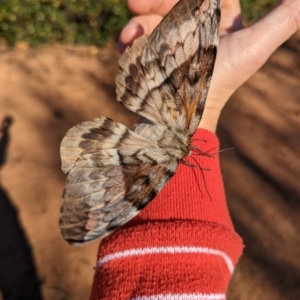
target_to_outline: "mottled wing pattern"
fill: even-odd
[[[183,132],[189,137],[194,133],[201,119],[214,65],[218,41],[219,21],[220,17],[219,0],[197,0],[193,1],[181,0],[169,13],[149,37],[143,36],[137,39],[130,48],[128,48],[122,56],[119,63],[119,73],[117,77],[117,97],[119,101],[131,110],[157,123],[163,124],[175,132]]]
[[[61,144],[62,169],[68,175],[61,208],[61,214],[59,223],[62,235],[69,242],[73,244],[84,243],[99,237],[104,237],[134,217],[147,203],[151,201],[175,172],[179,162],[167,154],[166,150],[160,148],[154,143],[131,131],[123,125],[108,118],[102,117],[92,121],[84,122],[70,129]]]
[[[90,121],[83,122],[75,126],[68,131],[61,144],[60,153],[61,151],[62,169],[64,173],[68,173],[74,166],[78,159],[85,153],[93,153],[98,154],[100,150],[107,150],[104,155],[103,160],[111,162],[111,160],[116,160],[111,164],[116,165],[120,164],[118,156],[118,149],[123,147],[125,145],[132,149],[133,152],[141,148],[148,148],[150,145],[148,141],[135,134],[123,125],[108,118],[104,117],[101,117]]]
[[[131,131],[123,125],[105,117],[82,123],[69,130],[61,145],[62,170],[68,175],[61,208],[60,225],[62,236],[71,243],[83,243],[99,237],[105,236],[131,219],[148,203],[152,200],[176,171],[179,160],[189,153],[189,139],[196,129],[201,118],[214,64],[218,39],[219,9],[219,0],[197,0],[191,1],[181,0],[163,20],[149,37],[140,37],[120,58],[120,71],[117,77],[117,95],[119,101],[133,111],[150,120],[152,124],[138,124]]]

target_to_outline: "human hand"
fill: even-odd
[[[278,47],[294,33],[300,29],[300,0],[282,0],[278,6],[254,24],[242,30],[240,8],[238,0],[222,0],[221,7],[220,39],[215,67],[210,88],[208,95],[204,112],[199,127],[207,129],[213,132],[215,131],[220,113],[222,109],[233,92],[261,67],[272,53]],[[122,32],[120,36],[120,41],[121,45],[127,45],[132,43],[134,39],[143,34],[150,34],[154,28],[158,25],[162,18],[173,6],[178,0],[127,0],[129,9],[140,16],[132,18]],[[125,48],[121,46],[121,50]]]

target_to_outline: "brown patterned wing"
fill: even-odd
[[[97,153],[101,150],[111,150],[111,156],[114,157],[118,150],[118,148],[122,148],[125,144],[129,148],[131,148],[133,152],[141,148],[154,147],[148,141],[135,134],[122,124],[114,121],[111,118],[101,117],[93,120],[80,123],[69,130],[63,139],[61,144],[60,151],[63,172],[68,173],[74,167],[76,162],[85,154],[90,153]],[[108,161],[112,160],[107,152],[107,157],[102,157]],[[113,164],[119,164],[119,161]]]
[[[220,17],[219,0],[198,0],[192,1],[180,0],[149,37],[143,36],[137,39],[130,48],[126,49],[119,62],[119,73],[116,79],[117,83],[117,97],[119,101],[131,110],[157,123],[163,124],[173,131],[185,133],[190,137],[195,131],[201,119],[212,74],[215,60],[219,34],[219,23]]]
[[[63,238],[72,244],[81,244],[97,238],[103,238],[130,220],[139,213],[141,209],[151,201],[175,172],[177,168],[177,162],[171,159],[163,164],[157,165],[146,164],[125,166],[103,167],[97,167],[91,160],[89,164],[84,164],[74,167],[68,177],[67,184],[63,196],[63,203],[61,207],[60,228]]]
[[[152,137],[148,140],[128,129],[123,125],[107,118],[99,118],[92,121],[82,123],[69,130],[61,145],[62,168],[68,175],[64,191],[59,224],[63,237],[72,244],[81,244],[100,237],[104,237],[131,219],[146,205],[153,199],[175,172],[179,162],[169,155],[165,149],[160,148],[151,141],[156,139]],[[148,130],[149,134],[153,133],[160,135],[154,130]]]

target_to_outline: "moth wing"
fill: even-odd
[[[144,163],[140,165],[116,166],[107,166],[97,167],[91,160],[89,164],[82,164],[72,169],[69,175],[63,197],[63,203],[61,207],[60,226],[61,233],[65,240],[72,244],[82,244],[100,237],[103,238],[127,222],[139,213],[140,210],[148,204],[163,187],[170,178],[175,173],[177,166],[177,162],[171,159],[162,164],[154,165],[148,163]]]
[[[129,46],[119,60],[119,73],[116,78],[117,86],[117,99],[128,108],[154,122],[163,124],[174,131],[179,131],[191,136],[195,131],[202,116],[215,61],[218,41],[219,22],[220,18],[219,0],[198,0],[192,1],[182,0],[176,4],[149,37],[143,36],[137,39],[129,49]]]
[[[178,162],[163,149],[156,146],[156,144],[131,131],[121,124],[107,118],[99,118],[93,121],[82,123],[69,130],[62,142],[61,148],[63,169],[68,175],[63,195],[63,202],[61,208],[60,227],[63,237],[69,242],[75,244],[81,244],[100,237],[104,237],[131,219],[146,205],[152,200],[176,171]]]
[[[61,167],[64,173],[68,173],[74,167],[76,162],[86,153],[96,153],[101,150],[110,150],[116,152],[118,147],[123,147],[125,144],[128,149],[130,146],[133,151],[138,150],[141,146],[146,148],[151,146],[148,141],[135,134],[125,126],[123,124],[116,122],[109,118],[105,117],[101,117],[93,120],[83,122],[71,128],[61,142],[60,153],[62,163]],[[105,154],[109,155],[108,152]]]

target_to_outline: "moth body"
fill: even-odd
[[[169,128],[163,125],[157,124],[152,124],[143,123],[136,125],[132,128],[133,132],[137,133],[142,137],[152,142],[159,147],[168,153],[168,155],[174,157],[178,161],[179,161],[188,155],[190,151],[190,140],[187,135],[179,132],[176,132]]]

